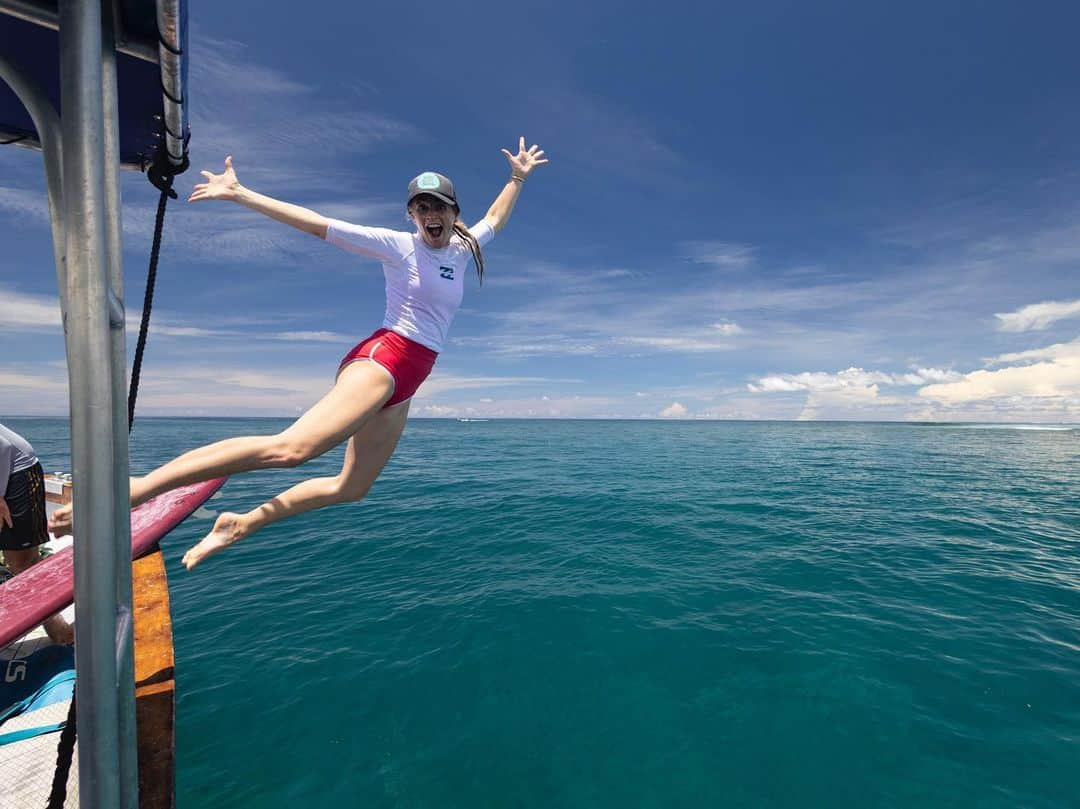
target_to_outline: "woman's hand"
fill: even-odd
[[[225,172],[217,175],[205,170],[200,172],[208,182],[196,184],[188,201],[192,202],[211,199],[234,200],[240,187],[232,162],[231,154],[225,158]]]
[[[515,156],[506,149],[501,150],[507,157],[511,170],[511,176],[485,215],[485,219],[495,231],[501,230],[509,219],[524,182],[533,169],[548,162],[542,150],[535,144],[527,150],[524,136],[520,136],[519,151]]]
[[[330,221],[314,211],[260,194],[241,185],[237,178],[230,155],[225,158],[225,171],[218,175],[205,171],[200,172],[206,179],[205,183],[196,184],[188,202],[214,199],[233,201],[256,212],[325,240]]]
[[[535,144],[527,150],[524,136],[520,136],[519,151],[515,156],[506,149],[501,150],[506,156],[510,164],[512,177],[516,177],[523,181],[537,165],[546,164],[549,160],[543,158],[544,152]]]

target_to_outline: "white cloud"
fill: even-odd
[[[1055,360],[1059,358],[1067,358],[1075,356],[1080,345],[1080,337],[1071,342],[1055,344],[1050,346],[1018,352],[1002,354],[988,361],[988,364],[998,364],[1002,363],[1045,360]]]
[[[158,323],[152,317],[149,329],[150,334],[163,336],[180,337],[218,337],[236,333],[219,330],[213,330],[190,326],[172,326],[165,323]],[[129,336],[136,336],[140,325],[137,319],[129,318],[126,325],[126,330]]]
[[[328,217],[355,223],[383,223],[387,225],[404,227],[411,226],[405,214],[405,209],[400,200],[388,201],[344,201],[327,199],[306,202],[307,206]]]
[[[962,375],[958,372],[950,370],[931,368],[923,368],[919,367],[914,369],[913,373],[903,375],[904,383],[915,385],[924,384],[928,382],[948,382],[956,380]]]
[[[12,222],[17,223],[29,220],[39,222],[49,222],[49,209],[46,195],[42,190],[0,186],[0,209],[12,214]]]
[[[0,317],[0,331],[18,332],[31,331],[58,331],[61,327],[60,307],[57,296],[37,295],[19,292],[0,284],[0,304],[3,310],[3,317]]]
[[[443,418],[466,417],[468,414],[460,408],[431,404],[422,404],[418,405],[414,403],[410,408],[410,415],[416,417]]]
[[[892,407],[898,404],[902,404],[902,400],[894,397],[882,397],[877,383],[861,386],[855,385],[833,389],[811,391],[797,420],[836,419],[865,419],[880,407]]]
[[[753,261],[757,248],[747,245],[721,241],[699,241],[695,242],[683,242],[682,247],[684,257],[695,263],[713,266],[723,269],[743,269]]]
[[[738,334],[743,333],[744,329],[734,322],[713,323],[711,328],[717,331],[722,335],[727,336],[732,336]]]
[[[366,189],[360,164],[350,158],[388,144],[401,144],[423,138],[413,125],[380,112],[369,98],[360,98],[356,87],[329,96],[281,71],[252,61],[240,42],[203,35],[193,38],[192,81],[202,89],[193,100],[192,127],[199,134],[192,142],[192,168],[219,172],[226,154],[233,153],[240,180],[270,194],[284,194],[287,198],[335,217],[381,225],[400,221],[400,202],[389,203]],[[168,210],[165,253],[188,261],[284,264],[310,252],[309,238],[249,211],[225,204],[174,205]],[[45,195],[39,191],[0,188],[0,209],[15,212],[18,220],[48,221]],[[153,227],[155,202],[124,201],[124,238],[148,240]],[[178,179],[177,188],[182,200],[194,183],[203,181],[194,170]],[[327,158],[337,167],[327,172]]]
[[[996,313],[995,317],[999,320],[999,329],[1004,331],[1019,332],[1034,330],[1041,330],[1060,320],[1080,315],[1080,299],[1070,301],[1048,301],[1027,305],[1016,311],[1005,313]]]
[[[325,330],[302,330],[271,333],[262,333],[232,329],[210,329],[186,324],[167,312],[155,310],[150,323],[150,335],[192,338],[216,338],[229,337],[267,339],[292,342],[313,342],[346,343],[355,342],[354,336]],[[4,318],[0,320],[0,331],[17,332],[61,332],[60,304],[55,296],[22,293],[0,285],[0,303],[4,311]],[[137,335],[141,324],[141,312],[128,310],[126,314],[126,333],[131,340]]]
[[[684,405],[676,401],[667,407],[660,411],[659,415],[664,418],[670,418],[677,419],[686,417],[689,411]]]
[[[581,335],[570,337],[554,332],[547,336],[540,335],[532,336],[518,332],[503,332],[481,337],[452,337],[451,342],[455,345],[483,351],[496,356],[516,358],[549,355],[557,355],[561,356],[578,355],[593,356],[608,346],[608,340],[599,340]]]
[[[149,331],[151,335],[178,337],[218,337],[230,335],[229,331],[190,326],[173,320],[160,310],[151,315]],[[141,324],[142,312],[128,310],[125,314],[125,331],[129,338],[137,337]]]
[[[634,345],[638,345],[661,351],[668,351],[694,353],[731,350],[735,347],[733,343],[694,337],[621,337],[614,342]]]
[[[427,379],[416,395],[416,399],[429,399],[453,391],[472,390],[530,385],[558,383],[572,383],[579,380],[565,379],[553,379],[545,377],[488,377],[484,376],[468,377],[441,373],[437,371]]]
[[[302,252],[300,247],[305,237],[254,213],[224,204],[199,204],[193,207],[174,203],[170,206],[165,231],[165,248],[170,255],[201,260],[247,262],[252,261],[281,263]],[[0,211],[12,214],[12,219],[23,224],[48,225],[49,215],[45,194],[43,190],[0,187]],[[149,242],[155,222],[154,203],[126,202],[122,222],[123,235],[127,244]]]
[[[1060,399],[1080,407],[1080,338],[1072,342],[1024,352],[1002,355],[997,361],[1040,360],[1029,364],[1011,366],[994,370],[977,370],[956,381],[929,385],[919,391],[920,396],[947,404],[958,404],[995,399]]]
[[[208,92],[213,92],[219,84],[227,83],[232,92],[239,94],[291,96],[301,95],[309,91],[308,87],[271,68],[250,63],[241,58],[244,47],[240,42],[212,37],[200,31],[198,37],[193,38],[195,57],[191,60],[193,81],[206,88]]]
[[[208,365],[157,367],[144,369],[140,384],[138,408],[141,415],[286,415],[302,412],[311,406],[329,390],[333,383],[333,373],[305,373],[290,369],[271,372],[239,366],[225,367]]]
[[[350,343],[355,343],[355,336],[329,331],[287,331],[272,335],[272,339],[284,341],[311,342]]]
[[[200,153],[224,155],[242,144],[246,155],[258,155],[264,166],[258,170],[264,179],[296,179],[309,188],[314,179],[329,188],[339,187],[340,173],[324,171],[326,156],[364,152],[381,143],[400,143],[420,136],[414,126],[376,111],[373,106],[337,93],[326,101],[311,87],[275,69],[250,61],[241,42],[204,36],[197,37],[192,62],[192,82],[203,89],[193,103],[193,129],[198,128]],[[308,168],[323,167],[321,172],[302,174],[301,162]]]
[[[805,393],[806,397],[797,418],[801,420],[832,419],[858,419],[877,418],[906,419],[915,418],[913,408],[923,409],[923,402],[904,389],[939,381],[950,383],[965,379],[963,374],[950,370],[917,367],[906,373],[891,373],[852,367],[836,373],[810,372],[798,374],[781,374],[761,377],[755,382],[747,385],[747,389],[756,394],[781,393]],[[888,395],[882,394],[883,387],[891,390]]]
[[[521,358],[551,353],[572,353],[577,349],[601,356],[640,355],[645,352],[700,354],[731,348],[723,338],[740,338],[739,348],[754,353],[796,354],[812,362],[811,355],[828,356],[841,340],[847,350],[855,343],[883,343],[882,333],[898,329],[906,340],[928,328],[922,324],[947,322],[955,313],[943,274],[931,278],[894,274],[871,280],[839,280],[823,271],[819,277],[762,277],[751,282],[736,282],[724,272],[700,276],[693,285],[657,285],[654,274],[622,272],[617,284],[604,274],[604,267],[572,267],[526,259],[514,262],[515,274],[532,282],[538,291],[481,316],[496,323],[486,339],[475,339],[477,350],[504,357]],[[492,285],[501,283],[497,269],[492,272]]]
[[[66,416],[68,412],[68,380],[65,365],[50,363],[30,365],[23,363],[10,363],[0,366],[0,414],[19,415],[49,415]]]
[[[454,344],[474,346],[478,351],[503,357],[521,358],[545,355],[641,355],[646,352],[699,354],[733,349],[732,339],[748,331],[727,316],[726,298],[713,288],[689,290],[658,288],[653,275],[631,273],[621,268],[568,268],[547,263],[527,261],[517,268],[517,275],[537,281],[538,293],[522,296],[519,304],[481,311],[484,319],[496,323],[486,337],[454,337]]]
[[[839,372],[805,372],[797,374],[778,374],[761,377],[746,386],[752,393],[782,393],[803,391],[814,392],[862,390],[876,389],[876,385],[909,386],[922,385],[931,382],[959,380],[963,375],[952,371],[930,368],[917,368],[908,373],[898,374],[876,371],[868,371],[862,368],[852,367]]]
[[[57,395],[66,395],[67,389],[67,377],[62,368],[50,367],[44,370],[25,371],[19,370],[6,370],[0,367],[0,388],[7,392],[11,389],[18,388],[39,393],[50,396]]]
[[[618,418],[627,417],[627,413],[620,411],[620,403],[618,399],[607,397],[588,397],[578,396],[556,397],[545,396],[508,398],[502,397],[483,397],[475,400],[455,403],[433,402],[418,396],[410,411],[412,416],[431,417],[510,418]]]

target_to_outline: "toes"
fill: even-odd
[[[187,551],[181,561],[189,571],[206,558],[232,545],[242,537],[238,532],[235,515],[223,514],[218,518],[212,531],[198,543]]]

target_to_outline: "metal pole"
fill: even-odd
[[[113,507],[116,530],[113,536],[117,555],[116,585],[117,627],[116,643],[119,751],[120,809],[138,809],[137,731],[135,709],[132,591],[130,556],[130,519],[128,425],[127,417],[125,323],[123,283],[118,96],[113,6],[111,1],[102,4],[101,32],[102,38],[102,84],[104,143],[103,157],[105,238],[108,294],[112,300],[111,312],[119,316],[110,321],[110,333],[113,453]]]
[[[65,263],[65,216],[63,200],[62,139],[60,119],[49,99],[37,84],[0,53],[0,78],[7,83],[30,114],[41,144],[45,169],[55,265],[58,285],[62,320],[66,319],[66,291],[67,283]]]
[[[101,0],[60,0],[60,67],[64,149],[64,200],[67,227],[68,311],[67,334],[73,469],[77,494],[74,500],[75,570],[75,610],[79,637],[76,651],[80,806],[84,809],[114,809],[121,806],[118,671],[116,651],[117,621],[116,585],[118,564],[116,511],[113,507],[115,468],[112,413],[113,409],[104,207],[104,145],[101,19]]]

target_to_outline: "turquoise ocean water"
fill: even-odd
[[[189,520],[164,543],[171,583],[178,679],[178,807],[201,807],[908,807],[1060,807],[1080,805],[1080,431],[908,424],[414,420],[368,500],[284,521],[186,574],[179,556],[211,526],[209,516]],[[137,422],[131,447],[137,472],[208,440],[281,429],[285,420],[144,420]],[[236,477],[210,505],[213,510],[246,510],[305,476],[332,474],[341,462],[340,450],[302,468]],[[4,419],[34,443],[48,469],[67,468],[66,422],[46,419]]]

